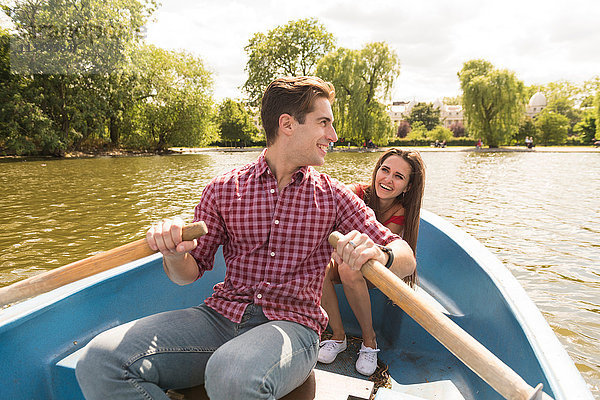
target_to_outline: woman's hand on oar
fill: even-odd
[[[375,243],[366,235],[355,230],[340,238],[332,255],[332,257],[338,265],[347,264],[351,270],[360,270],[363,264],[372,259],[376,259],[381,262],[385,262],[385,256],[382,251],[378,249]]]
[[[377,287],[451,352],[506,399],[525,400],[552,400],[546,393],[541,392],[541,386],[534,388],[528,385],[520,376],[488,350],[468,333],[442,313],[434,309],[406,284],[378,261],[371,259],[362,266],[361,271],[365,277]],[[345,238],[340,232],[333,232],[329,237],[329,243],[337,250],[339,241]]]

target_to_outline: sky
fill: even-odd
[[[147,27],[147,42],[171,50],[184,50],[200,58],[213,74],[215,99],[219,101],[225,98],[241,99],[245,96],[240,89],[248,77],[244,69],[248,58],[244,48],[255,33],[268,31],[276,27],[301,18],[317,18],[336,39],[337,46],[358,50],[369,42],[384,41],[397,53],[401,64],[401,71],[392,91],[392,100],[434,101],[439,98],[456,96],[461,93],[457,74],[465,61],[482,57],[496,67],[512,71],[527,85],[567,80],[577,84],[600,75],[600,2],[596,0],[457,0],[453,1],[443,0],[305,0],[293,2],[286,0],[162,0],[161,4]]]
[[[393,90],[392,99],[426,101],[461,94],[457,74],[466,60],[481,58],[490,61],[495,67],[511,70],[527,85],[563,80],[580,83],[600,74],[600,3],[596,0],[505,0],[499,1],[477,0],[460,1],[436,0],[369,0],[363,1],[305,0],[301,1],[237,0],[162,0],[163,4],[154,15],[154,21],[148,25],[147,41],[163,48],[185,50],[201,58],[213,73],[215,98],[219,100],[227,97],[240,99],[244,96],[240,89],[248,76],[244,70],[247,58],[244,48],[254,33],[268,31],[291,20],[310,17],[317,18],[337,39],[337,46],[358,49],[370,42],[385,41],[397,54],[401,63],[401,72]]]

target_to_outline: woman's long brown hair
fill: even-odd
[[[377,172],[385,160],[389,157],[393,155],[399,156],[409,163],[411,170],[408,189],[403,196],[399,196],[394,200],[394,204],[401,204],[405,211],[405,222],[403,234],[403,238],[409,245],[416,255],[417,240],[419,231],[420,213],[421,205],[424,192],[425,172],[425,166],[419,152],[414,150],[404,150],[392,148],[384,153],[377,162],[374,169],[370,185],[365,190],[364,201],[375,213],[377,218],[381,223],[383,217],[375,187],[375,180]],[[414,273],[404,278],[404,281],[412,287],[416,284],[417,273],[416,268]]]

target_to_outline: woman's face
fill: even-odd
[[[392,199],[398,196],[403,192],[407,191],[412,170],[410,164],[404,159],[397,155],[393,155],[386,158],[376,173],[375,184],[376,193],[379,198],[384,200],[388,199]]]

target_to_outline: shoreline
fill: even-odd
[[[584,146],[557,146],[537,147],[530,149],[523,146],[507,146],[496,148],[483,148],[479,149],[469,146],[453,146],[442,148],[437,148],[429,146],[397,146],[398,148],[413,149],[423,152],[468,152],[485,153],[508,152],[543,153],[600,153],[600,148]],[[216,148],[210,147],[195,148],[185,147],[173,147],[168,149],[176,154],[194,154],[208,152],[261,152],[263,148],[254,147],[244,148],[220,147]],[[352,147],[348,148],[339,146],[327,152],[357,152],[361,153],[374,152],[382,152],[387,150],[396,146],[387,146],[374,149],[366,149],[359,147]]]
[[[78,159],[108,157],[137,157],[163,155],[185,155],[212,152],[259,152],[263,150],[263,147],[249,147],[245,148],[225,147],[172,147],[167,150],[158,152],[153,151],[135,150],[129,150],[125,149],[121,150],[99,151],[95,152],[89,151],[75,151],[66,153],[63,157],[51,156],[20,156],[14,155],[0,156],[0,162],[43,160]],[[418,150],[420,152],[465,152],[486,153],[509,152],[542,153],[600,153],[600,147],[582,146],[540,146],[530,149],[523,146],[507,146],[496,148],[483,148],[479,149],[469,146],[453,146],[442,148],[437,148],[429,146],[397,146],[401,148]],[[396,146],[388,146],[372,149],[365,149],[361,147],[350,147],[350,148],[339,146],[328,152],[356,152],[360,153],[375,152],[382,152],[388,149]]]

